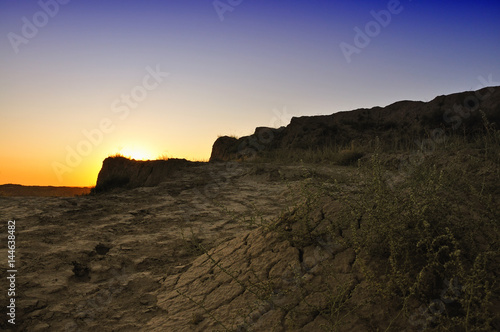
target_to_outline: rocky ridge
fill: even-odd
[[[307,150],[350,145],[353,141],[361,145],[377,137],[382,141],[388,142],[403,141],[412,141],[419,137],[436,135],[436,129],[446,132],[455,132],[471,134],[483,129],[482,111],[490,122],[500,123],[500,87],[488,87],[477,91],[472,91],[439,96],[428,102],[414,101],[399,101],[385,107],[377,107],[340,112],[329,115],[293,117],[289,125],[278,129],[262,127],[258,127],[252,135],[239,138],[224,136],[218,138],[213,145],[210,161],[218,161],[239,160],[251,158],[264,152],[272,152],[278,150]]]

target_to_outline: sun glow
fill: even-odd
[[[141,160],[152,160],[156,159],[155,154],[152,153],[147,150],[142,148],[129,147],[125,147],[116,153],[130,159]]]

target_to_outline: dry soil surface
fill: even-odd
[[[294,204],[301,185],[313,173],[305,166],[281,166],[265,164],[204,164],[155,187],[145,187],[127,190],[120,189],[93,196],[65,197],[0,197],[2,268],[7,271],[7,220],[16,219],[16,253],[16,326],[7,323],[5,312],[0,323],[0,329],[31,331],[136,331],[140,330],[171,331],[254,329],[259,331],[259,325],[279,330],[287,311],[277,310],[257,295],[261,290],[243,283],[259,275],[279,277],[283,283],[293,283],[293,273],[303,260],[302,253],[260,226],[276,220]],[[326,167],[320,171],[333,177],[341,177],[350,169],[339,167]],[[1,308],[6,311],[8,283],[4,277],[0,287]],[[346,252],[340,259],[352,262],[352,253]],[[317,317],[304,317],[302,327]],[[286,299],[278,293],[271,303]]]

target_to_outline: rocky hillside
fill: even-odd
[[[336,113],[324,116],[310,116],[294,117],[288,126],[277,129],[260,127],[255,130],[254,134],[237,139],[233,137],[224,136],[217,139],[213,146],[210,161],[224,161],[250,158],[265,151],[270,152],[277,150],[304,150],[314,148],[347,146],[353,141],[361,143],[371,140],[378,136],[382,141],[392,144],[396,144],[400,142],[412,142],[419,137],[427,137],[441,133],[442,131],[472,134],[483,128],[482,110],[490,122],[500,123],[500,87],[489,87],[480,90],[439,96],[429,102],[411,101],[400,101],[385,107],[376,107]]]

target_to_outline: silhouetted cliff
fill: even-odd
[[[481,111],[485,114],[489,122],[500,124],[500,87],[489,87],[477,91],[465,92],[439,96],[429,102],[413,101],[400,101],[385,107],[374,107],[370,109],[360,109],[335,113],[331,115],[294,117],[288,126],[278,129],[259,127],[254,134],[237,139],[225,136],[218,138],[213,145],[210,161],[222,161],[247,159],[264,151],[271,152],[278,149],[303,150],[332,146],[340,146],[347,145],[354,141],[361,144],[377,137],[382,141],[394,142],[396,140],[411,142],[423,137],[452,132],[469,135],[484,129]]]
[[[103,165],[98,175],[95,192],[102,192],[117,187],[124,187],[131,188],[143,186],[154,186],[158,184],[162,181],[174,176],[177,171],[198,164],[184,159],[154,160],[155,161],[140,161],[132,160],[122,157],[108,157],[103,161]]]
[[[381,142],[388,142],[396,146],[399,141],[413,144],[416,140],[455,132],[461,135],[471,135],[484,130],[483,113],[490,123],[500,124],[500,87],[489,87],[477,91],[465,92],[437,97],[430,102],[408,101],[400,101],[385,107],[376,107],[335,113],[331,115],[294,117],[288,126],[276,129],[263,127],[258,127],[252,135],[239,138],[224,136],[217,139],[213,145],[210,161],[245,160],[262,153],[271,153],[280,150],[302,151],[327,147],[339,147],[346,146],[354,142],[360,147],[378,137]],[[178,171],[198,164],[182,159],[159,160],[153,161],[137,161],[119,157],[109,157],[104,160],[102,168],[98,176],[95,193],[116,187],[134,188],[140,186],[154,186],[171,177]]]

